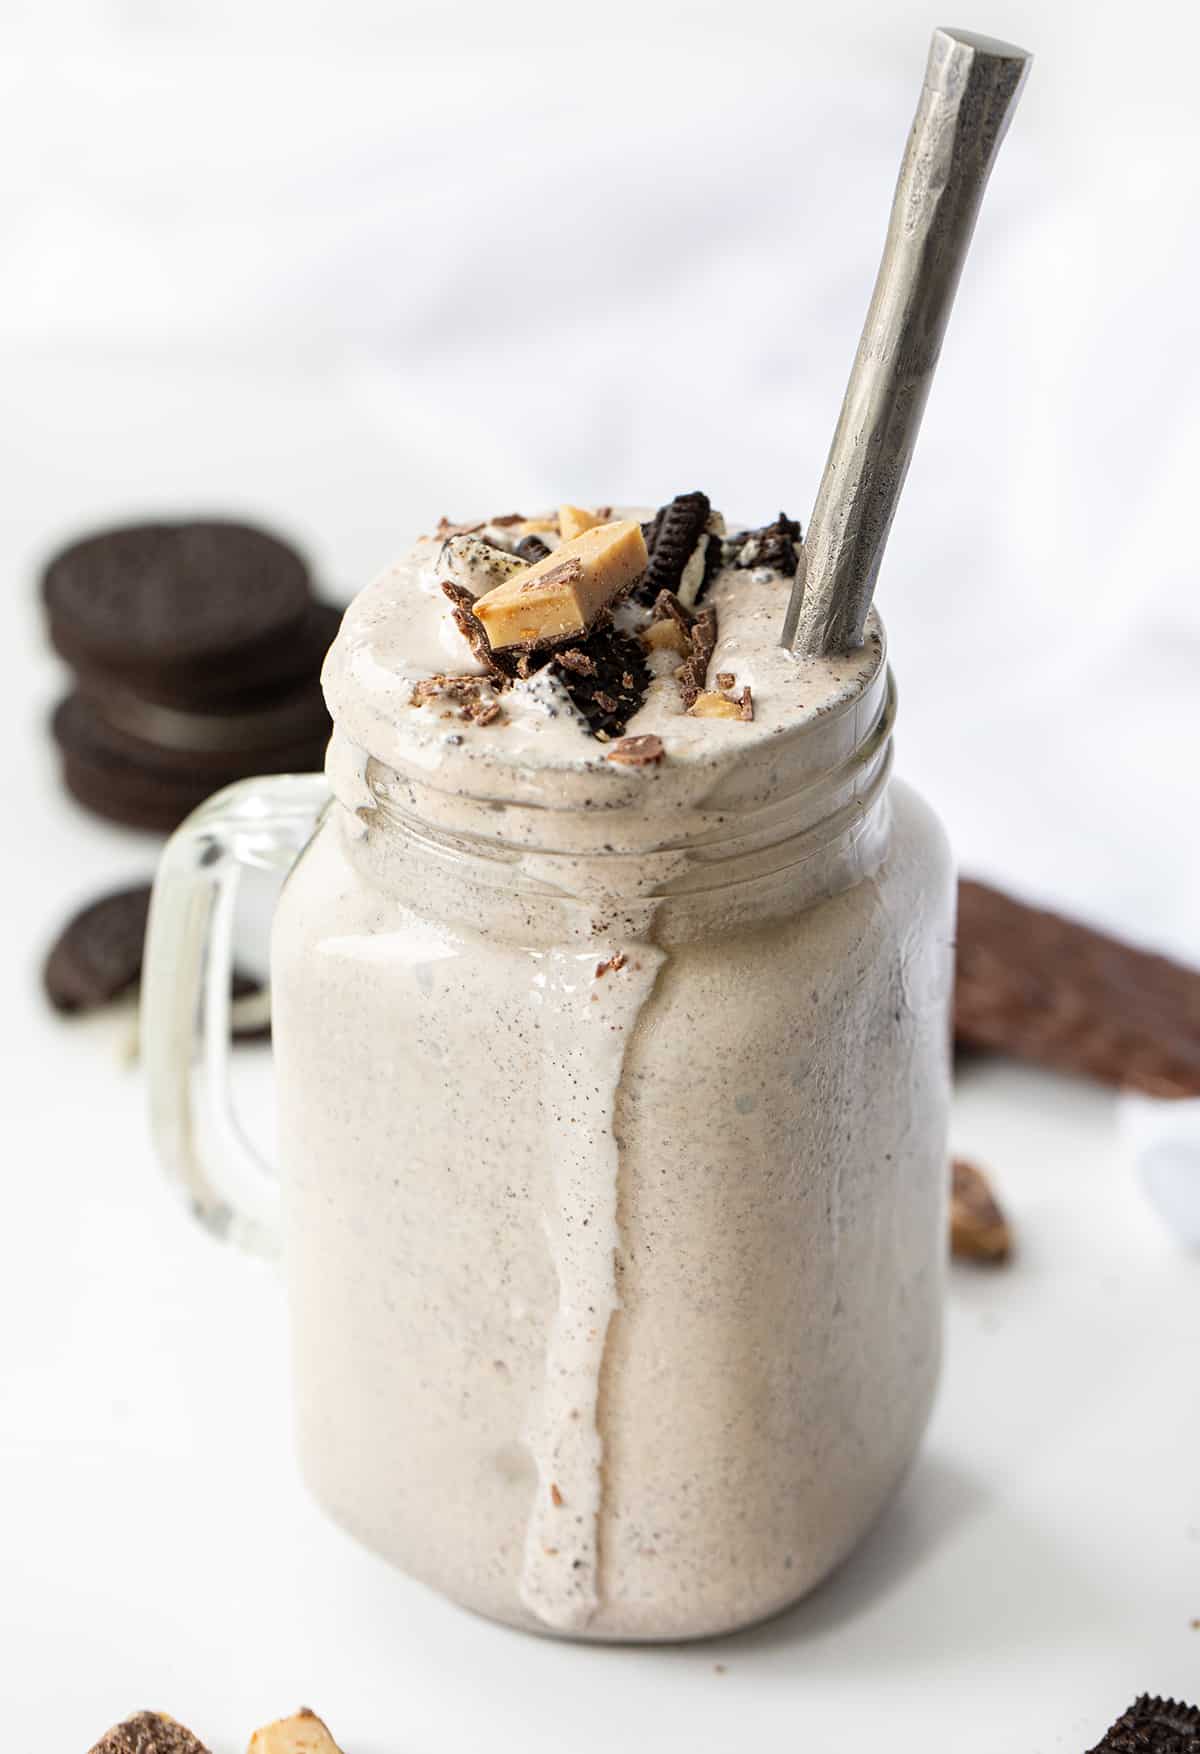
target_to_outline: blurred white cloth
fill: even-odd
[[[817,6],[607,3],[595,21],[549,4],[170,5],[16,6],[4,82],[0,201],[7,246],[0,301],[4,468],[22,594],[47,548],[82,525],[155,507],[241,509],[299,533],[343,596],[432,518],[571,500],[656,500],[698,485],[739,518],[808,515],[870,290],[898,162],[917,96],[931,19],[915,2]],[[996,0],[969,22],[1032,47],[1035,67],[986,203],[880,587],[901,685],[900,766],[944,812],[964,865],[1176,952],[1200,956],[1200,811],[1195,810],[1200,605],[1190,513],[1200,449],[1195,321],[1200,134],[1192,84],[1200,27],[1190,5],[1157,8],[1152,40],[1123,5]]]

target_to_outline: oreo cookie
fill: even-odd
[[[711,507],[708,497],[699,491],[680,495],[657,512],[652,520],[642,527],[649,559],[644,578],[633,594],[637,601],[652,605],[664,588],[679,595],[685,572],[699,544],[706,543],[702,578],[690,601],[695,602],[719,563],[720,540],[708,541],[707,528]],[[710,569],[709,549],[714,550]]]
[[[729,539],[724,545],[725,562],[737,569],[764,568],[778,572],[788,577],[794,576],[799,563],[799,545],[801,541],[801,527],[798,521],[790,518],[782,511],[774,522],[755,531],[743,532]]]
[[[112,892],[79,911],[64,928],[45,960],[42,984],[53,1008],[64,1013],[87,1011],[106,1004],[134,988],[140,975],[151,891],[150,884],[141,884]]]
[[[201,761],[140,741],[111,726],[84,695],[75,692],[58,704],[50,726],[62,757],[63,775],[68,790],[86,808],[115,822],[153,832],[169,832],[216,789],[256,773],[308,772],[321,767],[328,735],[323,731],[286,745],[229,752],[222,756],[210,751]]]
[[[55,736],[64,716],[74,722],[65,739],[82,737],[114,755],[160,773],[210,773],[214,788],[256,772],[279,771],[279,761],[290,767],[301,753],[324,747],[332,731],[331,721],[319,683],[314,679],[247,704],[240,711],[233,701],[222,712],[174,708],[145,701],[124,691],[87,684],[68,698],[55,715]]]
[[[650,679],[641,642],[606,621],[592,631],[586,639],[553,653],[548,666],[592,731],[603,740],[621,737],[629,720],[642,704]]]
[[[303,642],[313,602],[307,565],[291,546],[262,531],[238,523],[202,521],[182,523],[152,523],[107,531],[69,546],[49,561],[41,583],[53,645],[67,661],[84,672],[102,671],[122,678],[149,698],[195,701],[227,694],[234,688],[280,682],[280,651]]]

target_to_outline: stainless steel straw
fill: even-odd
[[[807,535],[784,626],[783,643],[805,657],[844,651],[860,645],[885,545],[910,462],[953,301],[988,178],[1032,59],[1022,49],[968,32],[941,28],[934,32],[920,100],[899,175],[882,261]]]

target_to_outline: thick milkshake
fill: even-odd
[[[930,1405],[939,1355],[952,923],[950,861],[936,820],[890,773],[893,699],[877,617],[858,650],[800,660],[778,643],[796,559],[794,525],[728,533],[700,495],[687,495],[652,518],[608,509],[445,529],[422,539],[352,603],[326,665],[334,803],[285,887],[274,928],[273,983],[288,1273],[301,1465],[320,1500],[365,1542],[454,1599],[514,1625],[601,1639],[697,1637],[754,1621],[801,1596],[851,1549],[911,1460]]]

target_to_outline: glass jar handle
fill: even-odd
[[[232,1103],[229,1070],[234,913],[241,876],[247,868],[287,872],[307,844],[331,796],[324,774],[257,777],[221,790],[190,815],[167,842],[154,883],[144,961],[141,1028],[153,1141],[165,1169],[183,1192],[196,1216],[213,1232],[263,1256],[279,1253],[279,1179],[242,1130]]]

